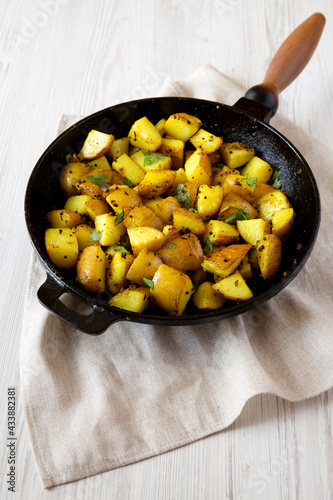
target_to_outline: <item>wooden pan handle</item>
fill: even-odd
[[[251,88],[246,92],[245,97],[251,100],[264,105],[271,110],[265,117],[266,122],[276,113],[278,106],[280,92],[293,82],[305,67],[311,58],[318,44],[326,22],[325,17],[320,13],[315,13],[307,19],[289,35],[277,51],[270,64],[262,83]]]
[[[326,22],[325,17],[320,13],[315,13],[307,19],[290,34],[280,47],[273,58],[266,73],[263,83],[267,84],[275,88],[278,94],[282,91],[294,81],[302,71],[310,60],[318,44]]]

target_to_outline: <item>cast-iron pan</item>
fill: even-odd
[[[320,200],[316,182],[309,166],[298,150],[283,136],[267,123],[278,107],[278,95],[302,70],[310,58],[318,42],[326,20],[321,14],[314,14],[293,32],[279,49],[270,66],[263,83],[252,88],[233,106],[192,98],[152,98],[133,101],[106,108],[83,119],[61,134],[47,149],[38,161],[32,173],[26,190],[25,205],[26,223],[34,248],[46,269],[47,279],[38,291],[38,298],[51,312],[81,331],[91,334],[100,334],[113,323],[123,320],[160,325],[191,325],[220,320],[245,312],[261,304],[278,293],[292,281],[307,261],[316,239],[320,221]],[[225,142],[238,141],[254,147],[257,154],[281,172],[282,188],[297,213],[294,232],[285,243],[281,270],[274,279],[265,281],[259,277],[248,283],[254,292],[254,298],[243,303],[227,302],[222,309],[214,312],[200,312],[190,307],[185,315],[178,317],[170,317],[157,310],[151,310],[143,315],[108,306],[107,295],[93,296],[85,292],[75,282],[75,271],[58,270],[47,255],[44,244],[44,234],[47,227],[46,213],[52,209],[62,207],[65,201],[61,192],[59,181],[61,171],[66,162],[66,155],[78,153],[89,131],[95,129],[121,137],[126,136],[133,122],[144,115],[154,123],[176,112],[185,112],[199,117],[203,123],[203,127],[215,134],[223,137]],[[67,307],[60,297],[67,292],[91,308],[89,314],[82,314]]]

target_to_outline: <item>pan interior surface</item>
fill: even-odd
[[[298,273],[305,263],[314,245],[320,222],[320,203],[317,185],[310,168],[302,156],[289,141],[270,126],[232,107],[210,101],[187,98],[153,98],[125,103],[102,110],[81,120],[58,137],[41,156],[32,173],[27,188],[25,202],[26,223],[34,247],[48,273],[68,291],[91,306],[97,306],[130,320],[140,322],[172,325],[202,323],[225,318],[244,312],[272,297],[284,288]],[[74,270],[60,272],[48,258],[44,245],[44,234],[47,227],[46,212],[64,206],[65,200],[61,191],[59,182],[61,170],[66,163],[66,155],[78,154],[88,133],[92,129],[114,134],[117,139],[127,135],[134,121],[145,115],[154,124],[162,118],[166,118],[176,112],[185,112],[196,116],[201,119],[204,128],[215,134],[223,137],[224,142],[238,141],[254,147],[256,154],[281,172],[282,188],[296,212],[295,229],[284,245],[281,269],[273,280],[254,279],[248,283],[254,293],[254,298],[243,303],[228,303],[219,311],[203,313],[193,309],[183,316],[176,318],[164,315],[161,311],[152,311],[143,315],[114,308],[108,305],[104,297],[94,297],[86,293],[76,285]]]

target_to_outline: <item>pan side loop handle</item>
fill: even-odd
[[[108,311],[104,310],[98,306],[92,307],[92,311],[88,314],[82,314],[67,307],[60,299],[60,298],[66,291],[64,287],[56,281],[53,277],[48,274],[45,282],[40,287],[37,292],[38,298],[43,305],[56,316],[77,329],[91,335],[98,335],[104,332],[110,325],[123,319],[122,317],[115,315]]]
[[[307,19],[290,34],[277,51],[270,64],[262,83],[251,88],[245,93],[245,98],[255,101],[267,107],[270,112],[266,115],[266,122],[276,113],[279,102],[279,94],[297,78],[310,60],[318,44],[326,22],[325,17],[320,13],[315,13]]]

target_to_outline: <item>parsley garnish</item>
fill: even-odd
[[[154,290],[154,282],[151,280],[146,278],[142,278],[143,282],[149,287],[153,290]]]
[[[281,172],[275,169],[271,177],[268,182],[268,184],[277,189],[278,189],[281,187],[282,183],[280,176],[281,176]]]
[[[166,243],[165,247],[168,248],[176,248],[177,246],[176,244],[169,242],[170,243]]]
[[[145,166],[149,166],[156,162],[161,161],[165,158],[165,155],[152,153],[149,151],[142,150],[142,152],[145,157],[143,165]]]
[[[123,246],[116,246],[115,245],[114,250],[118,252],[127,253],[129,254],[130,252]]]
[[[249,186],[255,188],[256,186],[257,181],[258,183],[258,179],[257,177],[253,177],[249,178],[247,174],[246,176],[242,177],[241,180],[241,181],[246,180],[248,185]]]
[[[89,234],[90,238],[92,238],[87,241],[90,242],[99,241],[101,237],[103,231],[97,231],[96,229],[92,229]]]
[[[128,179],[127,178],[123,178],[123,184],[129,187],[130,188],[134,187],[133,186],[133,183]]]
[[[110,187],[110,184],[105,180],[107,179],[106,175],[101,173],[98,173],[92,176],[87,176],[87,179],[91,182],[95,184],[100,188],[105,187]]]
[[[188,209],[188,210],[193,213],[198,214],[198,211],[195,209],[191,207]]]
[[[249,215],[242,209],[238,209],[234,214],[227,218],[224,222],[226,223],[233,222],[239,220],[249,220]]]
[[[190,195],[188,191],[184,188],[186,187],[184,183],[180,183],[175,187],[175,191],[172,194],[172,196],[179,200],[182,203],[187,205],[191,203]]]
[[[123,208],[122,212],[121,212],[116,216],[115,221],[115,226],[116,226],[122,222],[123,222],[123,221],[125,217],[125,213]]]
[[[204,252],[209,250],[212,251],[213,247],[213,245],[210,239],[208,238],[210,237],[207,237],[204,243],[203,252],[204,250]]]

